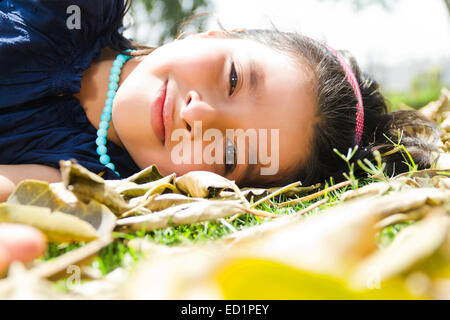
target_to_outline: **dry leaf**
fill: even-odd
[[[217,251],[196,247],[189,249],[180,249],[177,247],[171,247],[167,249],[155,247],[153,251],[148,254],[145,260],[138,265],[136,270],[124,285],[121,298],[126,299],[223,299],[219,285],[213,281],[210,276],[213,272],[226,258],[226,254],[221,250],[219,255]]]
[[[355,190],[349,190],[345,192],[341,195],[341,200],[345,201],[359,197],[366,196],[376,196],[381,195],[385,193],[389,190],[390,186],[389,183],[383,182],[376,182],[367,185]]]
[[[205,198],[210,196],[212,191],[217,191],[223,189],[230,188],[231,182],[225,178],[217,174],[211,172],[205,171],[192,171],[181,176],[176,179],[176,185],[178,189],[194,197],[198,197]]]
[[[52,211],[57,211],[75,216],[89,223],[96,230],[99,237],[110,235],[115,226],[116,219],[109,209],[92,199],[87,203],[82,202],[75,198],[75,202],[67,203],[58,196],[47,182],[32,180],[22,180],[19,184],[9,198],[7,203],[11,204],[30,205],[48,208]]]
[[[268,189],[260,188],[241,188],[241,193],[249,200],[257,201],[270,194],[277,191],[283,187],[273,187]],[[321,186],[321,183],[310,186],[302,187],[294,187],[287,190],[280,194],[288,198],[291,198],[302,195],[311,191],[315,190]],[[220,192],[218,197],[215,198],[219,199],[221,198],[226,199],[239,199],[239,195],[237,195],[234,191],[224,190]]]
[[[149,182],[142,184],[137,184],[134,182],[127,182],[122,184],[115,189],[118,192],[122,195],[128,198],[132,198],[142,196],[146,194],[150,189],[154,189],[152,194],[157,193],[163,193],[167,189],[172,190],[176,189],[174,185],[175,178],[175,174],[172,174],[158,180]],[[172,185],[172,188],[171,188],[166,185]],[[157,187],[160,186],[160,188]]]
[[[6,203],[2,203],[0,206],[0,222],[6,222],[26,224],[37,228],[43,232],[49,241],[54,242],[90,241],[97,238],[97,232],[91,224],[76,217],[71,215],[56,211],[52,211],[48,208],[25,205],[18,205]]]
[[[433,209],[426,218],[412,226],[404,229],[398,234],[392,244],[386,248],[375,253],[362,261],[355,270],[353,276],[353,282],[356,287],[364,287],[369,276],[375,272],[381,281],[406,271],[419,261],[430,256],[443,244],[447,237],[449,230],[449,218],[443,208],[438,207]]]
[[[118,268],[113,271],[107,274],[104,278],[97,280],[85,282],[81,283],[73,288],[70,292],[83,298],[83,299],[108,300],[116,299],[120,298],[119,294],[120,294],[119,290],[123,284],[123,283],[127,281],[129,275],[127,271],[122,268]]]
[[[437,168],[440,169],[450,170],[450,153],[440,153],[440,156],[436,165]]]
[[[436,121],[438,115],[450,110],[450,93],[448,89],[444,88],[442,88],[440,97],[438,100],[430,102],[425,106],[420,109],[419,108],[419,112],[429,119],[432,120]]]
[[[14,261],[11,265],[9,271],[9,277],[3,280],[0,280],[0,299],[3,300],[9,299],[10,300],[44,300],[55,299],[59,300],[64,299],[77,299],[76,296],[64,293],[54,287],[52,282],[46,280],[28,271],[19,261]]]
[[[144,207],[152,211],[160,211],[173,206],[182,204],[195,202],[202,201],[207,201],[206,199],[200,198],[187,197],[187,196],[180,194],[167,193],[167,194],[158,195],[149,203]]]
[[[214,220],[226,217],[231,216],[237,213],[244,213],[243,208],[234,201],[215,201],[211,200],[178,205],[155,213],[142,216],[129,217],[120,219],[116,222],[118,226],[129,226],[132,230],[141,231],[143,230],[148,231],[156,229],[169,227],[170,225],[176,226],[184,224],[190,224],[203,221]]]
[[[133,182],[137,184],[144,184],[150,182],[156,181],[164,177],[162,177],[162,176],[155,165],[152,165],[131,176],[123,180],[126,182]]]
[[[404,177],[413,178],[418,178],[416,177],[423,178],[432,178],[436,176],[445,177],[446,177],[450,176],[450,168],[446,169],[427,169],[411,172],[407,172],[397,175],[389,180],[393,181],[400,179]]]
[[[232,243],[233,245],[260,238],[264,238],[268,234],[272,233],[276,231],[298,222],[305,217],[302,215],[313,210],[317,208],[328,201],[326,198],[321,200],[314,203],[306,208],[294,213],[288,215],[282,216],[274,220],[270,221],[254,226],[246,228],[225,237],[220,240],[226,243]]]
[[[309,270],[320,273],[344,276],[360,260],[376,248],[375,235],[375,224],[382,219],[390,215],[415,209],[427,204],[437,205],[448,199],[448,193],[437,189],[427,189],[414,189],[398,192],[394,192],[382,197],[358,200],[342,204],[325,211],[321,215],[305,218],[279,228],[275,228],[272,232],[263,232],[261,237],[255,236],[253,240],[246,238],[244,251],[253,256],[276,261],[305,270]],[[240,247],[237,241],[233,247]],[[238,233],[233,236],[238,238]]]
[[[120,194],[106,184],[102,178],[76,163],[74,160],[67,161],[61,160],[60,163],[61,173],[62,179],[66,188],[75,194],[76,197],[82,201],[86,202],[92,199],[107,206],[114,214],[118,216],[131,209],[125,201],[120,195]]]

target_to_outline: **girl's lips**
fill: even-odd
[[[164,111],[166,98],[167,86],[167,81],[165,81],[158,91],[156,97],[151,104],[150,108],[151,118],[150,120],[152,128],[156,136],[160,139],[163,144],[165,144],[165,134],[166,130],[164,122]]]
[[[173,114],[174,106],[174,100],[173,102],[174,95],[170,93],[172,93],[170,84],[167,79],[166,84],[166,88],[165,101],[162,115],[163,121],[163,125],[165,130],[164,135],[165,133],[165,139],[164,144],[166,144],[166,141],[171,138],[170,137],[172,128]]]

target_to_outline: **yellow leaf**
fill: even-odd
[[[249,299],[264,300],[284,299],[288,300],[299,299],[315,300],[320,299],[411,299],[416,297],[409,294],[401,281],[382,282],[379,289],[368,289],[364,291],[356,291],[349,288],[345,281],[335,277],[317,274],[290,267],[280,263],[268,260],[249,258],[239,258],[229,261],[216,271],[216,280],[221,288],[224,299],[243,300]]]

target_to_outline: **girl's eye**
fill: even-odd
[[[229,95],[231,96],[233,93],[238,82],[238,76],[236,72],[234,62],[233,62],[231,67],[230,78],[230,90]]]

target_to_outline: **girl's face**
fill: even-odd
[[[300,62],[253,40],[224,38],[222,31],[210,31],[163,45],[144,58],[122,83],[118,90],[114,100],[112,115],[113,124],[122,143],[141,169],[155,163],[164,176],[173,172],[180,175],[193,170],[203,170],[215,172],[239,183],[249,181],[262,183],[275,180],[294,172],[309,155],[309,148],[316,111],[312,78],[307,68]],[[154,101],[166,84],[165,103],[162,111],[155,107]],[[235,165],[227,164],[225,156],[230,151],[236,154]],[[241,137],[245,143],[238,143]]]

